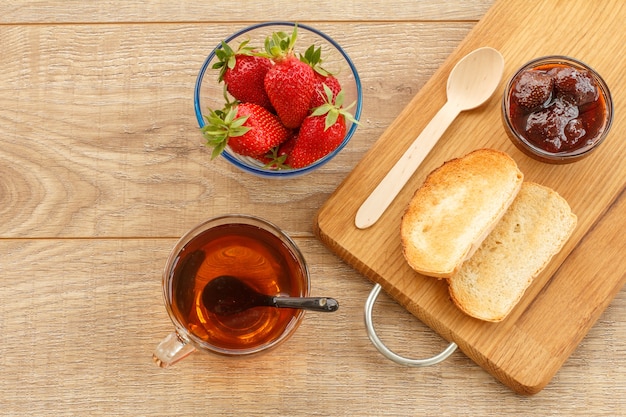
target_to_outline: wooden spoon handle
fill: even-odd
[[[355,225],[361,229],[368,228],[376,222],[389,206],[441,137],[460,112],[460,108],[448,101],[438,112],[378,185],[363,203],[357,212],[355,219]]]

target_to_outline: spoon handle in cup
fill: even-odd
[[[337,310],[339,306],[337,301],[335,299],[326,297],[275,297],[272,299],[274,306],[284,308],[293,308],[324,312],[333,312]]]

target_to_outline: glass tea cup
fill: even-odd
[[[202,292],[208,281],[221,276],[235,276],[260,293],[296,297],[307,297],[310,290],[309,274],[305,259],[293,241],[275,225],[257,217],[245,215],[227,215],[210,219],[187,232],[175,245],[166,262],[162,284],[165,307],[176,329],[162,340],[155,350],[153,356],[155,363],[164,368],[174,364],[196,351],[208,352],[229,356],[249,355],[275,347],[290,337],[299,325],[304,315],[304,310],[288,308],[252,308],[232,315],[220,315],[207,310],[202,300]]]

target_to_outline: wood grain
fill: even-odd
[[[626,293],[621,290],[545,389],[532,398],[515,395],[460,351],[434,368],[408,369],[389,363],[370,344],[363,325],[363,306],[372,284],[323,245],[312,233],[316,212],[459,45],[489,8],[493,0],[454,0],[333,2],[329,2],[253,1],[241,3],[241,11],[229,11],[222,2],[19,0],[0,2],[0,68],[0,375],[0,416],[200,416],[300,416],[529,415],[626,415],[626,365]],[[225,36],[252,23],[268,20],[299,20],[324,30],[344,46],[359,69],[365,93],[361,127],[341,156],[313,175],[286,183],[247,177],[220,159],[210,162],[192,112],[193,83],[205,55]],[[342,306],[334,316],[308,314],[295,336],[277,350],[250,360],[234,361],[198,353],[165,372],[151,363],[152,349],[172,329],[161,299],[161,270],[174,241],[191,226],[212,216],[232,212],[255,214],[277,223],[296,239],[310,266],[314,294],[335,296]],[[414,357],[439,352],[448,343],[391,298],[383,294],[375,306],[375,323],[382,338],[394,350]],[[572,250],[571,256],[600,258],[606,248],[603,239],[616,238],[610,223],[598,221],[591,227],[601,231]],[[592,261],[578,272],[600,277],[608,266]],[[623,200],[617,200],[611,219],[623,217]],[[590,285],[598,300],[602,295],[596,281]],[[578,268],[563,268],[559,273],[577,273]]]
[[[245,176],[222,160],[210,161],[210,154],[198,129],[193,109],[193,89],[197,73],[205,57],[223,36],[240,28],[241,24],[210,26],[93,25],[0,27],[5,49],[0,62],[6,73],[0,82],[0,117],[8,128],[2,138],[0,188],[7,191],[2,194],[4,222],[0,226],[0,236],[177,236],[206,217],[208,211],[216,214],[231,211],[231,201],[236,201],[238,210],[268,217],[275,213],[286,230],[298,232],[303,218],[312,218],[316,210],[393,117],[395,107],[407,102],[434,71],[440,62],[467,33],[471,26],[464,23],[460,25],[440,24],[435,30],[427,25],[415,25],[401,33],[395,33],[391,24],[342,24],[342,31],[320,25],[342,43],[360,70],[360,75],[368,90],[362,116],[363,124],[336,164],[329,164],[316,174],[316,181],[305,187],[306,179],[291,180],[288,193],[282,192],[283,183]],[[402,50],[402,54],[415,54],[431,45],[437,35],[450,40],[435,47],[419,60],[423,65],[410,73],[410,77],[389,77],[386,72],[407,72],[404,55],[391,59],[373,58],[359,45],[369,41],[373,33],[374,48],[383,48],[386,42],[400,43],[408,36],[417,40]],[[155,230],[154,219],[170,218]],[[202,44],[194,41],[204,37]]]
[[[613,63],[611,48],[626,43],[626,33],[620,31],[626,10],[620,2],[607,3],[602,13],[588,2],[578,2],[575,7],[556,2],[545,2],[546,13],[521,21],[517,15],[530,16],[532,6],[528,3],[498,2],[421,91],[412,100],[318,213],[317,234],[336,253],[373,281],[379,283],[397,300],[446,339],[457,343],[462,350],[497,378],[517,392],[528,394],[537,393],[548,383],[593,321],[579,319],[568,310],[572,300],[585,296],[589,283],[583,276],[569,277],[554,273],[563,262],[574,262],[567,256],[625,190],[626,167],[623,163],[626,118],[619,115],[626,92],[621,82],[626,66]],[[577,228],[565,247],[533,282],[518,305],[504,321],[497,324],[480,322],[462,314],[449,299],[446,282],[419,275],[413,272],[403,258],[399,236],[399,223],[406,205],[427,174],[447,160],[464,155],[480,147],[491,147],[505,151],[515,158],[526,179],[552,187],[566,199],[578,217]],[[445,84],[452,65],[469,52],[485,44],[499,49],[505,57],[505,81],[529,59],[563,49],[561,53],[579,58],[596,68],[611,86],[616,116],[610,136],[594,154],[578,163],[558,166],[541,163],[524,156],[508,139],[501,122],[500,107],[503,85],[496,90],[495,97],[479,109],[461,114],[378,222],[368,230],[358,230],[353,224],[359,207],[428,122],[445,102]],[[607,305],[601,301],[614,298],[624,284],[625,263],[607,253],[596,261],[608,266],[600,296],[590,293],[578,311],[584,316],[597,317],[596,312]],[[581,327],[567,327],[570,337],[564,338],[565,332],[547,332],[564,315]],[[569,26],[560,29],[563,37],[554,37],[548,16],[559,15]],[[562,289],[552,293],[554,300],[536,296],[551,285]],[[614,33],[605,50],[591,47]],[[491,29],[498,24],[510,29],[496,37]],[[625,217],[614,215],[615,228],[623,229]],[[583,24],[597,27],[594,34],[578,30]],[[619,247],[625,238],[617,236],[611,242]],[[563,38],[573,41],[561,47]],[[579,258],[579,270],[585,259]]]
[[[96,3],[77,0],[22,0],[18,2],[3,2],[0,6],[0,15],[5,23],[82,23],[125,22],[129,23],[146,22],[186,22],[209,23],[273,21],[330,22],[343,23],[353,21],[379,21],[404,22],[453,20],[458,21],[475,21],[481,18],[492,4],[491,0],[459,1],[433,0],[424,1],[400,0],[394,2],[392,8],[385,0],[371,0],[366,3],[355,1],[345,1],[319,0],[315,2],[301,2],[285,3],[277,1],[267,2],[256,0],[246,1],[245,7],[239,8],[226,7],[218,2],[200,2],[192,0],[183,0],[175,2],[164,0],[155,0],[145,3],[120,0],[101,1]]]

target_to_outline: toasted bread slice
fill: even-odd
[[[459,269],[464,260],[469,258],[501,218],[518,193],[523,181],[523,175],[512,158],[504,152],[491,149],[479,149],[468,154],[461,158],[450,160],[429,174],[424,183],[415,193],[402,218],[401,235],[404,256],[411,267],[416,271],[425,275],[442,278],[450,277]]]
[[[533,183],[525,182],[516,198],[501,220],[475,253],[448,282],[451,298],[460,309],[469,315],[482,320],[495,322],[503,320],[518,302],[535,277],[543,270],[553,256],[560,251],[573,232],[578,219],[572,212],[566,200],[550,188]]]

